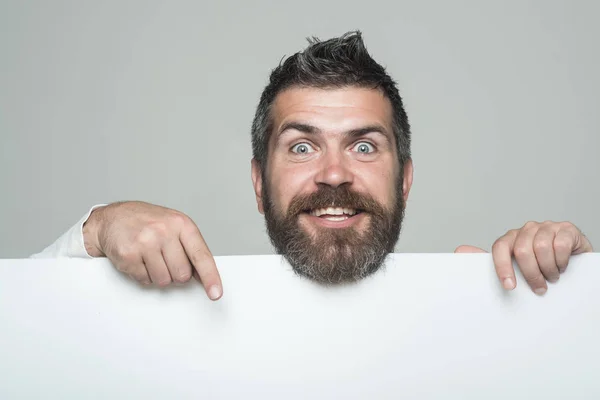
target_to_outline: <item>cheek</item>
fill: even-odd
[[[274,165],[273,173],[271,177],[269,189],[273,199],[271,199],[278,211],[283,212],[287,211],[289,205],[296,196],[310,192],[310,173],[307,169],[297,168],[288,168],[282,167],[278,168]]]
[[[396,193],[397,175],[396,171],[377,169],[379,170],[372,171],[368,174],[364,176],[363,181],[368,193],[376,200],[380,203],[390,208],[394,206],[396,198]]]

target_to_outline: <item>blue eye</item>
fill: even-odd
[[[313,152],[314,150],[310,144],[306,143],[301,143],[294,145],[291,150],[293,152],[297,154],[307,154]]]
[[[367,154],[371,153],[375,151],[375,149],[373,145],[367,142],[358,142],[354,147],[354,151],[355,151],[362,154]]]

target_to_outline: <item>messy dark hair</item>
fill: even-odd
[[[393,110],[393,129],[396,141],[397,151],[401,169],[410,157],[410,127],[396,83],[386,72],[384,68],[370,56],[364,44],[361,31],[353,31],[336,38],[323,41],[313,37],[308,39],[309,45],[305,50],[289,57],[272,71],[269,82],[261,96],[252,125],[252,146],[253,154],[264,174],[268,155],[268,144],[272,128],[271,107],[277,95],[289,87],[338,88],[352,86],[379,89],[390,100]]]

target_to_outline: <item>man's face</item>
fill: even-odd
[[[298,273],[321,283],[337,283],[357,280],[374,272],[380,267],[388,253],[392,252],[399,235],[405,204],[412,181],[412,163],[408,162],[401,173],[392,126],[392,105],[380,90],[352,87],[338,89],[290,88],[279,94],[275,100],[272,110],[273,129],[270,138],[266,170],[262,171],[255,160],[252,165],[252,173],[259,211],[265,215],[269,235],[278,253],[283,254]]]

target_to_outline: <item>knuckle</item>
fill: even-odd
[[[566,251],[570,250],[571,246],[570,240],[566,238],[556,238],[554,242],[554,247],[556,251]]]
[[[542,252],[546,252],[552,248],[552,244],[547,240],[539,240],[534,242],[533,247],[535,252],[537,253]]]
[[[199,235],[201,236],[200,230],[193,220],[186,216],[184,216],[184,219],[182,223],[180,228],[183,234],[188,235],[193,235],[191,236]]]
[[[136,238],[139,243],[143,245],[148,247],[156,245],[160,240],[160,238],[164,238],[168,233],[168,228],[166,224],[162,221],[158,221],[147,224],[139,233]]]
[[[168,218],[169,222],[174,226],[180,228],[185,224],[187,223],[189,218],[184,214],[180,212],[174,210],[169,214]]]
[[[190,253],[189,255],[190,261],[191,261],[193,265],[200,267],[202,266],[201,264],[203,259],[207,258],[209,255],[207,251],[201,248],[198,248]]]
[[[527,246],[521,245],[516,245],[513,251],[515,256],[515,257],[520,258],[525,257],[530,254],[530,250]]]
[[[137,242],[147,247],[153,247],[171,236],[178,234],[178,233],[184,225],[186,219],[185,215],[174,211],[162,219],[151,222],[146,224],[136,237]]]
[[[171,280],[167,278],[161,278],[157,281],[157,285],[160,287],[164,287],[168,286],[171,282]]]
[[[135,263],[139,258],[139,254],[133,247],[127,246],[120,246],[115,249],[116,256],[123,264],[127,265]]]
[[[536,274],[534,275],[528,275],[524,276],[526,281],[530,286],[535,287],[543,284],[544,279],[541,274]]]
[[[564,221],[559,223],[558,222],[558,226],[561,230],[565,230],[571,232],[577,232],[579,231],[577,227],[573,224],[570,222]]]
[[[135,280],[142,284],[146,285],[150,284],[150,280],[148,278],[146,274],[134,274],[133,276]]]
[[[148,227],[153,232],[155,236],[159,236],[159,237],[167,235],[169,231],[169,227],[167,222],[163,220],[161,220],[150,223]]]
[[[192,275],[191,271],[186,271],[188,272],[183,272],[177,275],[176,280],[177,282],[181,283],[185,283],[189,281],[191,279]]]
[[[137,236],[136,235],[135,242],[136,242],[145,247],[153,247],[158,241],[156,235],[154,231],[148,227],[145,227],[145,228],[141,230]]]
[[[492,251],[495,253],[505,251],[508,249],[508,245],[505,240],[504,240],[501,238],[495,241],[492,246]]]
[[[519,230],[517,229],[511,229],[493,243],[492,248],[493,252],[505,252],[510,250],[510,244],[514,239]]]
[[[529,230],[534,228],[540,225],[538,222],[534,221],[529,221],[525,223],[523,227],[525,230]]]

